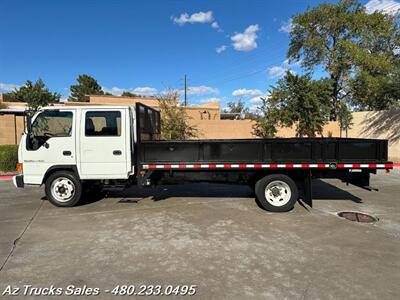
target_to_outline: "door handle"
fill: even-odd
[[[72,155],[71,151],[63,151],[63,155],[66,156],[71,156]]]
[[[114,150],[113,153],[113,155],[121,155],[122,153],[122,151],[118,150]]]

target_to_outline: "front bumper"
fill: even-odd
[[[13,176],[13,183],[16,188],[23,188],[24,186],[24,181],[23,177],[25,176],[22,175],[15,175],[17,176]]]

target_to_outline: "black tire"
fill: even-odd
[[[298,199],[298,189],[296,184],[291,178],[286,175],[280,174],[273,174],[264,177],[256,182],[255,189],[256,197],[263,209],[273,212],[286,212],[292,209]],[[270,185],[269,191],[267,191],[269,194],[268,199],[266,198],[266,188]],[[276,189],[276,195],[274,193]]]
[[[60,207],[71,207],[76,205],[80,200],[82,192],[82,186],[81,182],[73,172],[67,171],[57,171],[50,175],[47,179],[45,185],[45,190],[47,198],[53,205]],[[64,196],[65,199],[61,200]]]

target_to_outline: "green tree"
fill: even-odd
[[[351,103],[356,109],[369,110],[382,110],[394,107],[398,107],[400,102],[400,56],[397,48],[400,42],[400,19],[396,16],[385,14],[378,12],[368,15],[363,14],[358,21],[365,26],[360,26],[360,37],[359,41],[360,47],[352,49],[354,65],[354,76],[350,77]]]
[[[98,83],[97,80],[92,77],[88,75],[82,74],[84,75],[79,75],[77,79],[77,85],[71,85],[70,88],[71,94],[68,100],[71,101],[84,102],[86,101],[85,96],[86,95],[104,95],[104,92],[101,87]]]
[[[290,127],[296,124],[296,135],[302,137],[304,136],[313,137],[317,134],[322,134],[323,126],[328,122],[329,110],[330,109],[329,102],[332,88],[331,81],[327,79],[313,80],[308,75],[295,75],[288,71],[284,77],[278,81],[277,85],[271,89],[269,97],[264,99],[263,103],[259,109],[262,113],[264,117],[257,120],[253,129],[255,134],[259,136],[271,135],[276,133],[276,126],[286,126]]]
[[[340,103],[340,107],[338,113],[338,121],[340,129],[340,136],[341,136],[343,129],[346,133],[346,138],[348,135],[348,130],[351,129],[351,128],[353,124],[352,119],[353,121],[353,117],[348,107],[345,103]]]
[[[269,102],[269,99],[265,97],[261,97],[261,105],[257,107],[258,113],[255,119],[255,122],[251,129],[253,129],[252,134],[259,137],[264,138],[271,138],[276,136],[277,130],[277,125],[279,122],[279,110],[274,104]]]
[[[239,114],[239,118],[243,119],[244,117],[245,119],[245,115],[249,113],[249,109],[246,107],[244,102],[239,99],[237,102],[229,101],[227,104],[227,108],[223,110],[225,111],[223,112],[230,113]]]
[[[354,107],[359,110],[383,110],[393,108],[398,108],[400,105],[400,68],[384,75],[380,74],[374,74],[360,70],[351,83],[351,87],[353,94],[351,102]]]
[[[229,113],[236,113],[240,114],[240,118],[245,119],[253,119],[257,118],[256,114],[250,111],[250,110],[243,101],[239,99],[237,102],[229,101],[227,104],[227,109],[224,109],[224,112]]]
[[[351,83],[353,77],[361,70],[368,73],[378,73],[385,75],[391,71],[391,67],[394,57],[393,50],[399,41],[399,32],[395,17],[378,12],[367,14],[364,7],[356,0],[341,0],[338,4],[324,3],[303,13],[293,17],[292,28],[290,35],[290,46],[288,52],[289,59],[301,62],[301,65],[311,72],[321,67],[327,72],[332,83],[331,108],[330,117],[336,121],[340,106],[339,102],[352,96]]]
[[[232,113],[237,113],[242,114],[249,110],[245,107],[245,103],[243,101],[239,100],[237,102],[229,101],[227,104],[227,108],[225,111],[225,112]]]
[[[179,104],[179,94],[175,91],[171,90],[158,96],[159,105],[161,112],[161,138],[168,140],[185,140],[197,137],[198,131],[195,126],[190,125],[188,121],[189,117],[187,115],[184,107]]]
[[[51,103],[59,102],[60,98],[60,94],[56,93],[50,92],[47,87],[41,79],[39,79],[34,83],[29,80],[22,86],[9,93],[10,98],[16,101],[27,102],[29,111],[33,113],[37,111],[41,107],[46,106]]]
[[[139,95],[132,93],[128,91],[124,91],[121,95],[121,96],[128,97],[140,97]]]

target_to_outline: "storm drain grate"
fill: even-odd
[[[352,221],[364,223],[371,223],[376,222],[379,220],[378,218],[364,213],[358,212],[340,212],[339,211],[338,216],[346,219]]]
[[[138,203],[139,201],[139,199],[132,199],[128,198],[124,198],[120,200],[117,202],[122,203]]]

